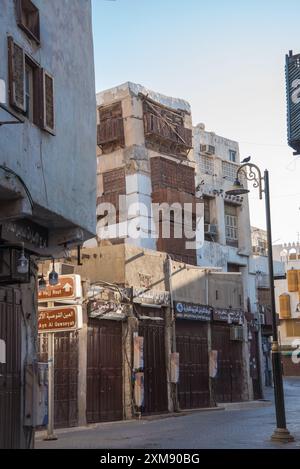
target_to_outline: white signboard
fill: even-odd
[[[2,79],[0,79],[0,104],[6,104],[6,88],[5,81]]]
[[[0,362],[1,364],[5,364],[6,362],[6,346],[5,341],[1,339],[0,342]]]

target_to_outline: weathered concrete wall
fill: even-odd
[[[95,233],[96,167],[95,151],[96,145],[96,134],[95,93],[91,15],[91,0],[53,0],[49,2],[42,0],[35,0],[35,5],[40,9],[41,46],[37,47],[17,26],[13,0],[1,0],[0,25],[0,78],[8,84],[8,63],[7,36],[11,35],[39,65],[54,76],[56,135],[52,136],[27,121],[22,125],[7,125],[0,128],[0,164],[5,164],[23,178],[31,193],[36,204],[68,220],[91,233]]]
[[[243,300],[243,285],[242,278],[241,274],[237,273],[210,273],[208,277],[208,288],[209,290],[208,295],[209,301],[209,305],[216,307],[223,308],[227,308],[231,307],[235,309],[243,308],[244,301]]]
[[[32,264],[32,273],[30,283],[22,285],[20,287],[22,302],[22,326],[21,357],[21,361],[23,373],[21,373],[21,411],[20,422],[21,426],[20,437],[20,449],[27,449],[34,446],[34,431],[30,424],[30,420],[26,422],[24,405],[25,401],[30,402],[33,398],[36,389],[26,386],[25,375],[26,366],[30,366],[35,364],[37,359],[37,337],[38,327],[37,322],[38,312],[37,297],[37,272],[36,267]],[[32,417],[36,411],[32,408]],[[28,422],[28,427],[24,424]]]
[[[134,333],[138,333],[138,320],[134,317],[129,317],[126,322],[122,323],[123,345],[123,409],[124,419],[128,420],[134,417],[135,410],[133,407],[133,396],[132,375],[133,353],[133,339]]]
[[[184,124],[186,128],[192,128],[191,113],[190,105],[185,100],[169,97],[147,89],[135,83],[128,82],[97,94],[97,106],[107,106],[121,101],[123,117],[125,141],[125,147],[103,155],[98,148],[98,173],[97,177],[98,197],[103,195],[103,173],[121,167],[125,167],[126,180],[127,209],[131,206],[131,212],[128,216],[131,222],[131,226],[135,225],[139,226],[139,230],[130,234],[125,242],[138,247],[148,249],[156,249],[157,240],[153,234],[155,230],[151,209],[152,193],[150,159],[160,155],[167,159],[175,159],[167,155],[146,148],[143,115],[143,102],[139,95],[141,93],[164,106],[176,110],[185,111]],[[182,164],[194,167],[193,155],[191,151],[186,161],[182,161]],[[114,238],[113,230],[110,230],[109,239]],[[146,212],[140,215],[141,210]],[[100,230],[97,228],[98,236]]]
[[[109,246],[99,247],[92,249],[83,249],[82,254],[82,266],[76,266],[75,271],[77,274],[81,275],[83,279],[88,279],[91,284],[98,281],[104,281],[124,285],[125,281],[125,249],[124,245],[119,245],[115,246]]]
[[[167,257],[166,254],[154,251],[137,248],[133,246],[126,245],[125,250],[125,270],[126,284],[128,287],[133,286],[161,291],[166,291],[167,289],[165,278],[165,262]]]

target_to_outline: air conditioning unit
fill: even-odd
[[[205,234],[217,235],[217,225],[215,224],[205,224],[204,227]]]
[[[260,313],[259,316],[260,320],[260,324],[263,325],[265,325],[265,315],[262,313]]]
[[[74,274],[75,270],[75,268],[74,264],[70,264],[58,262],[59,263],[55,263],[55,268],[56,272],[60,275],[70,275]]]
[[[211,145],[200,145],[200,152],[205,154],[208,155],[214,155],[215,153],[215,147]]]
[[[242,326],[235,326],[230,329],[230,340],[235,341],[243,341],[244,339],[244,330]]]
[[[262,247],[258,246],[254,246],[253,249],[253,253],[257,255],[265,255],[265,249]]]

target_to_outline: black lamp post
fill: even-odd
[[[277,318],[276,314],[275,293],[273,265],[272,240],[270,202],[269,177],[269,173],[266,169],[263,177],[260,170],[255,164],[249,163],[241,165],[237,172],[236,180],[232,189],[225,192],[229,195],[242,195],[251,191],[244,187],[240,180],[242,174],[246,180],[254,182],[252,186],[259,189],[259,196],[262,201],[264,192],[265,196],[267,233],[269,277],[271,302],[273,331],[272,354],[272,359],[276,416],[277,427],[271,437],[272,441],[285,442],[290,442],[294,441],[294,437],[289,432],[286,425],[286,421],[284,396],[281,361],[281,355],[278,341]]]

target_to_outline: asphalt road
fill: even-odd
[[[270,443],[270,437],[275,427],[275,412],[273,403],[258,403],[258,405],[247,405],[243,404],[233,409],[195,412],[182,416],[173,416],[148,420],[120,422],[101,424],[88,427],[57,431],[58,441],[44,442],[40,433],[36,437],[36,448],[41,449],[61,448],[68,449],[158,449],[214,449],[285,448],[300,448],[300,378],[291,378],[285,381],[285,394],[288,428],[295,437],[296,441],[286,445]],[[266,399],[273,400],[273,390],[269,388],[266,392]]]

